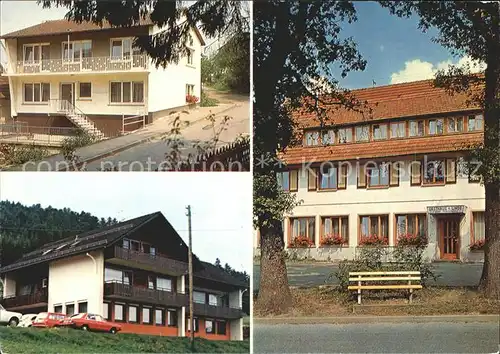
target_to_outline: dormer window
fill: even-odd
[[[483,115],[481,114],[473,116],[475,115],[468,116],[468,131],[481,131],[483,128]]]
[[[364,142],[369,141],[369,126],[367,125],[363,125],[365,126],[357,126],[355,132],[355,136],[356,142]]]
[[[308,146],[317,146],[319,143],[319,132],[315,131],[310,131],[305,133],[305,145]]]
[[[340,128],[342,129],[338,129],[338,135],[339,143],[342,144],[347,143],[351,143],[353,139],[353,135],[352,128]]]
[[[429,135],[439,135],[443,134],[443,119],[433,119],[429,120]]]
[[[388,134],[387,124],[377,124],[373,125],[373,139],[376,140],[380,140],[387,139]]]
[[[333,145],[335,141],[335,134],[334,130],[325,130],[327,131],[322,131],[322,144],[325,145]]]

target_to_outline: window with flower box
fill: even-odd
[[[348,216],[337,216],[333,217],[322,217],[321,236],[320,244],[323,246],[338,245],[348,245],[349,229],[348,220]]]
[[[387,139],[388,135],[388,128],[387,124],[376,124],[374,125],[373,126],[373,139],[376,140],[383,140]]]
[[[298,170],[291,170],[287,171],[277,172],[277,178],[278,184],[284,191],[295,192],[297,191],[298,187]]]
[[[472,222],[471,239],[470,250],[481,250],[484,248],[485,240],[485,212],[472,212]]]
[[[454,133],[463,132],[464,128],[464,118],[462,117],[449,117],[447,120],[448,123],[447,128],[447,132],[450,133]]]
[[[375,245],[380,244],[387,245],[388,241],[389,231],[388,232],[389,224],[389,215],[378,215],[374,216],[359,216],[359,245],[364,246]]]
[[[315,217],[300,217],[298,218],[290,218],[289,247],[309,247],[315,244]]]
[[[426,213],[420,214],[404,214],[396,215],[396,243],[400,243],[406,245],[418,245],[423,242],[427,243],[427,228]]]
[[[433,119],[429,120],[428,133],[430,135],[438,135],[443,134],[443,130],[444,122],[442,118],[438,118],[440,119]]]
[[[479,115],[472,115],[468,116],[468,126],[467,124],[468,130],[469,132],[474,131],[479,131],[483,130],[483,115],[481,114],[477,114]]]
[[[305,145],[308,146],[315,146],[319,145],[319,132],[317,131],[309,131],[305,132]]]
[[[353,140],[353,131],[351,127],[347,128],[342,128],[337,131],[339,142],[340,144],[347,143],[351,143]]]
[[[365,142],[369,141],[369,125],[365,125],[361,126],[357,126],[355,129],[355,141],[358,142]]]
[[[409,124],[409,136],[412,137],[421,137],[425,135],[425,124],[423,120],[419,120],[417,121],[410,121]]]
[[[406,123],[404,122],[395,122],[390,124],[390,135],[391,139],[398,138],[402,138],[406,137]]]

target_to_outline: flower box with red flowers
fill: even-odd
[[[297,236],[290,241],[289,246],[289,247],[293,248],[302,247],[310,247],[314,246],[314,241],[304,236]]]
[[[186,103],[191,104],[196,104],[199,100],[199,98],[193,95],[186,95]]]
[[[423,246],[427,245],[428,241],[426,237],[425,236],[421,236],[417,234],[407,233],[408,234],[403,234],[399,235],[397,240],[397,244],[401,246]]]
[[[347,244],[347,241],[338,234],[331,234],[323,236],[323,237],[319,243],[323,246],[341,246]]]
[[[485,240],[483,239],[481,240],[477,240],[468,246],[471,251],[477,251],[484,250],[485,244]]]
[[[382,246],[388,245],[388,238],[375,235],[370,235],[368,236],[362,236],[360,241],[359,244],[361,246],[375,246],[384,245]]]

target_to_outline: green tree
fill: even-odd
[[[482,178],[485,188],[485,222],[486,226],[485,241],[485,256],[483,270],[479,286],[486,296],[495,299],[500,298],[500,106],[500,8],[499,2],[471,1],[465,2],[445,1],[441,2],[411,1],[403,2],[381,1],[382,6],[389,8],[392,14],[402,17],[409,17],[416,13],[420,19],[419,26],[424,32],[432,27],[437,28],[439,35],[433,40],[450,50],[453,56],[467,55],[474,60],[487,64],[483,75],[472,75],[470,66],[459,67],[455,66],[438,72],[435,79],[435,85],[447,89],[450,93],[465,92],[469,94],[470,101],[480,105],[484,110],[484,140],[479,146],[469,146],[470,156],[482,162],[478,172]]]
[[[276,173],[281,169],[276,157],[288,146],[294,144],[294,125],[289,111],[310,102],[306,107],[317,114],[319,122],[324,123],[324,114],[317,103],[324,99],[318,93],[323,82],[334,88],[327,96],[330,104],[355,109],[360,105],[348,92],[339,88],[330,64],[337,63],[343,78],[351,70],[363,70],[366,63],[358,52],[355,44],[351,38],[341,39],[341,21],[352,22],[357,19],[353,2],[335,1],[280,1],[254,2],[254,100],[254,138],[253,142],[254,160],[254,226],[260,231],[261,247],[261,270],[259,295],[255,305],[257,310],[263,312],[282,313],[293,303],[289,289],[283,247],[282,218],[299,202],[278,187]]]

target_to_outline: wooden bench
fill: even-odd
[[[412,303],[413,289],[422,289],[422,284],[415,284],[415,282],[421,283],[421,273],[418,271],[389,271],[385,272],[375,271],[371,272],[367,272],[349,272],[349,283],[353,282],[357,282],[357,285],[349,285],[347,290],[357,290],[357,300],[358,304],[361,304],[361,296],[362,290],[392,290],[409,289],[409,303]],[[387,284],[379,285],[370,285],[369,282],[388,282]],[[406,284],[400,283],[403,281],[407,282]]]

